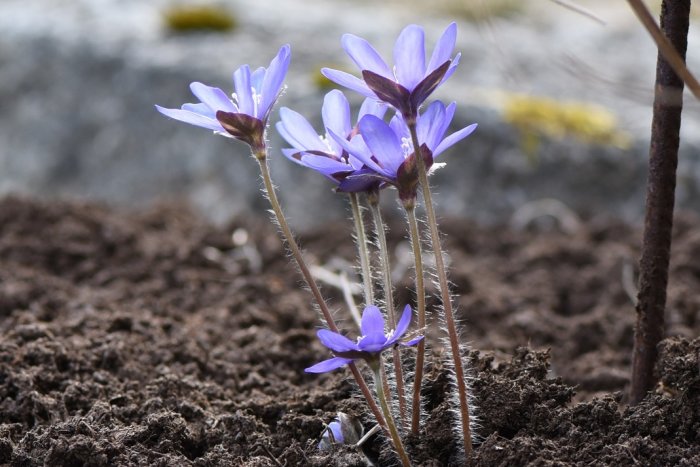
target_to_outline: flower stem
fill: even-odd
[[[452,303],[449,291],[446,270],[442,253],[442,247],[430,187],[428,182],[427,173],[423,157],[416,157],[420,185],[422,190],[432,246],[436,264],[436,270],[450,346],[452,356],[460,406],[461,424],[465,455],[469,458],[472,452],[472,443],[470,425],[470,418],[466,383],[460,348],[458,335],[453,313]],[[420,155],[420,145],[418,139],[415,118],[408,122],[415,154]]]
[[[391,268],[387,243],[385,229],[379,205],[379,195],[377,191],[368,195],[369,204],[373,217],[377,239],[378,240],[384,286],[384,295],[390,329],[396,329],[396,320],[393,299],[393,291],[391,275]],[[399,404],[399,414],[401,418],[402,427],[407,421],[405,393],[403,377],[402,364],[398,347],[393,347],[392,353],[396,384],[397,395]]]
[[[426,317],[425,294],[424,275],[420,237],[415,212],[414,204],[405,204],[405,210],[408,218],[410,239],[414,256],[418,322],[418,329],[424,329],[426,325]],[[418,343],[417,350],[413,388],[411,431],[414,435],[419,435],[421,408],[421,392],[425,355],[425,338]]]
[[[271,179],[267,162],[267,149],[253,152],[254,157],[258,161],[264,184],[264,190],[270,203],[276,219],[282,231],[283,237],[289,247],[303,277],[311,291],[322,313],[328,327],[331,331],[338,332],[338,329],[331,314],[311,273],[303,258],[301,251],[294,237],[283,213],[279,202],[277,198],[275,189]],[[378,423],[386,429],[386,422],[369,389],[362,375],[353,361],[348,365],[356,381]]]
[[[369,253],[367,246],[365,227],[358,199],[357,193],[349,193],[349,197],[351,205],[355,226],[356,238],[361,267],[364,291],[365,307],[374,304],[374,296],[370,270]]]
[[[383,365],[381,355],[374,361],[369,363],[374,375],[376,392],[380,405],[385,416],[391,438],[395,448],[403,466],[404,467],[410,467],[411,464],[403,445],[388,405],[386,395],[384,389],[384,383],[381,370],[380,369]]]

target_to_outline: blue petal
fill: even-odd
[[[383,118],[388,108],[386,104],[373,98],[366,98],[363,102],[360,108],[357,119],[359,121],[363,116],[371,114],[379,118]]]
[[[334,174],[353,171],[353,168],[348,164],[324,156],[304,153],[302,153],[301,160],[304,165],[326,176],[337,183],[339,182],[331,176]]]
[[[387,345],[387,337],[383,334],[373,334],[367,335],[362,337],[358,343],[358,348],[362,351],[370,353],[379,353],[391,345]]]
[[[262,84],[267,70],[263,67],[259,67],[254,71],[252,72],[250,80],[251,82],[251,87],[259,94],[262,88]]]
[[[340,444],[344,443],[344,437],[342,433],[341,424],[337,421],[333,421],[328,425],[328,429],[332,432],[335,442]]]
[[[367,97],[377,99],[377,97],[369,88],[364,81],[348,73],[338,70],[326,68],[322,68],[321,73],[327,78],[335,83],[357,92]]]
[[[407,346],[413,346],[417,344],[424,339],[424,336],[419,336],[406,342],[401,343],[402,345]]]
[[[434,151],[432,156],[435,157],[443,152],[450,147],[474,132],[478,125],[477,124],[473,124],[456,132],[450,135],[442,141]]]
[[[400,34],[394,47],[394,58],[397,81],[410,91],[425,77],[426,68],[425,63],[425,41],[423,28],[416,25],[408,25]]]
[[[439,101],[435,101],[427,108],[424,114],[420,116],[418,123],[419,140],[421,144],[426,144],[431,150],[439,144],[440,140],[444,133],[445,123],[445,106]]]
[[[380,334],[384,335],[384,319],[382,313],[378,307],[373,305],[369,305],[364,309],[361,320],[361,330],[363,337],[372,334]]]
[[[317,331],[317,335],[322,344],[334,352],[345,352],[359,349],[354,342],[338,333],[324,329],[321,330]]]
[[[261,101],[259,105],[257,118],[265,121],[270,111],[272,106],[278,97],[288,69],[290,61],[290,45],[282,46],[277,55],[271,62],[267,70],[263,79],[260,91],[261,97]]]
[[[401,339],[408,329],[411,321],[412,315],[412,310],[410,305],[406,305],[392,337],[386,344],[393,343]]]
[[[205,85],[199,82],[194,82],[189,85],[192,92],[200,101],[208,106],[215,111],[223,110],[224,111],[233,113],[237,113],[238,111],[231,101],[221,89]]]
[[[456,40],[457,26],[455,22],[452,22],[446,29],[438,41],[431,56],[431,58],[427,66],[426,74],[430,73],[436,69],[445,62],[449,60],[455,45]]]
[[[356,135],[349,141],[329,130],[329,135],[350,154],[360,161],[365,165],[376,172],[391,178],[391,174],[385,169],[377,164],[372,158],[372,154],[370,150],[367,146],[362,135]]]
[[[335,357],[316,364],[304,370],[307,373],[322,373],[334,370],[350,363],[354,360],[337,357]]]
[[[343,93],[338,90],[333,90],[326,94],[322,108],[322,118],[325,128],[331,130],[340,136],[348,137],[352,129],[350,110],[350,105]],[[340,155],[342,148],[331,137],[329,143],[330,143],[335,154]]]
[[[225,133],[225,130],[218,121],[196,113],[187,110],[175,109],[168,109],[155,105],[156,109],[162,114],[173,119],[197,126],[209,129],[213,131]]]
[[[395,178],[399,167],[405,161],[404,154],[399,138],[389,126],[382,120],[372,115],[365,115],[359,123],[360,132],[372,154],[384,168],[390,177]]]
[[[368,70],[390,79],[394,79],[393,75],[386,63],[372,46],[365,40],[357,36],[350,34],[344,34],[341,40],[342,46],[346,52],[356,64],[361,71]]]
[[[234,86],[240,111],[242,113],[253,116],[254,110],[254,103],[252,95],[252,89],[250,77],[250,70],[248,65],[243,65],[234,72],[233,76]]]
[[[214,120],[216,119],[216,111],[212,110],[208,105],[201,103],[191,104],[193,103],[186,103],[181,106],[181,109],[195,113],[210,118]]]
[[[301,114],[288,108],[282,107],[279,112],[281,121],[283,124],[286,135],[281,133],[290,144],[301,149],[314,150],[327,152],[328,149],[312,126]],[[286,137],[291,137],[291,140]]]

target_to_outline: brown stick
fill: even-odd
[[[668,37],[668,31],[662,32],[663,24],[661,29],[656,23],[651,13],[642,0],[628,0],[628,2],[640,21],[650,34],[657,45],[660,52],[666,60],[669,65],[683,81],[696,98],[700,100],[700,84],[691,72],[687,68],[685,62],[685,51],[687,46],[681,51],[675,44],[672,38]],[[689,8],[690,2],[681,1],[677,7],[683,9],[686,2]],[[684,36],[687,42],[687,33]]]
[[[657,346],[664,335],[664,314],[669,267],[679,141],[679,133],[681,121],[683,82],[676,74],[660,49],[658,55],[647,190],[647,194],[638,297],[630,398],[632,404],[638,403],[655,384],[654,366],[657,358]],[[664,0],[662,4],[661,29],[684,61],[686,52],[689,22],[690,0]]]

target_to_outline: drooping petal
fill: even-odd
[[[363,137],[365,142],[372,153],[389,174],[395,176],[399,166],[404,162],[404,153],[399,139],[389,126],[382,120],[372,115],[366,115],[359,123],[360,132]]]
[[[280,49],[276,57],[274,57],[265,73],[260,91],[261,99],[258,109],[258,118],[265,121],[270,111],[272,106],[277,99],[279,95],[289,66],[291,53],[289,45],[283,45]]]
[[[307,373],[322,373],[331,371],[341,367],[348,364],[354,360],[339,357],[335,357],[316,364],[304,370]]]
[[[450,135],[443,140],[433,152],[433,157],[435,157],[450,147],[474,132],[478,125],[476,124],[472,124]]]
[[[307,120],[299,113],[283,106],[279,112],[281,121],[284,127],[282,136],[286,139],[288,135],[293,139],[287,142],[300,149],[324,151],[328,149],[321,140],[318,134]]]
[[[284,156],[291,161],[300,165],[307,166],[301,160],[300,151],[296,148],[282,148],[281,151]]]
[[[371,305],[364,308],[361,320],[361,331],[363,336],[368,336],[376,334],[380,334],[384,337],[384,318],[379,308],[373,305]]]
[[[325,77],[339,85],[345,87],[368,97],[376,99],[378,97],[369,88],[364,81],[346,72],[328,68],[322,68],[321,72]]]
[[[452,22],[446,29],[436,44],[427,67],[426,73],[430,73],[449,59],[454,49],[456,40],[457,26],[455,22]]]
[[[254,116],[254,103],[252,93],[252,89],[250,77],[250,70],[248,65],[243,65],[234,72],[233,76],[234,86],[238,102],[239,111],[246,114]]]
[[[188,110],[174,109],[169,109],[156,105],[156,109],[162,114],[173,119],[197,126],[209,129],[213,131],[225,133],[225,130],[218,121],[194,112]]]
[[[346,52],[359,68],[362,71],[369,70],[388,78],[393,79],[393,74],[385,62],[377,52],[366,40],[352,34],[344,34],[341,39],[341,44]]]
[[[326,329],[317,330],[317,335],[322,344],[334,352],[346,352],[358,349],[357,344],[341,334]]]
[[[199,82],[194,82],[189,85],[192,92],[200,101],[208,106],[215,111],[222,110],[228,112],[235,112],[239,111],[235,107],[232,102],[222,90],[218,88],[208,86]]]
[[[424,30],[420,26],[414,25],[408,25],[400,34],[394,46],[394,57],[396,77],[400,83],[411,92],[425,75],[426,70],[425,65],[425,43]]]

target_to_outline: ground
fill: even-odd
[[[372,424],[345,371],[318,376],[304,374],[304,368],[328,356],[314,337],[319,321],[273,229],[264,218],[240,218],[223,227],[213,227],[185,207],[175,204],[127,212],[99,205],[6,198],[0,201],[0,464],[15,466],[197,465],[288,466],[363,465],[364,457],[351,447],[321,454],[316,447],[323,428],[339,409]],[[667,338],[660,346],[659,385],[639,406],[627,407],[624,396],[629,373],[634,315],[634,270],[640,231],[612,219],[590,218],[568,234],[548,223],[519,230],[506,226],[484,228],[460,219],[443,219],[463,336],[474,350],[469,353],[478,439],[472,465],[700,465],[700,264],[700,218],[681,213],[676,220],[667,320]],[[437,348],[430,358],[426,390],[427,434],[407,441],[416,465],[447,466],[458,462],[446,402],[442,352]],[[299,236],[312,263],[332,265],[354,260],[349,225],[337,223]],[[395,221],[390,238],[397,265],[406,265],[403,223]],[[376,436],[367,443],[366,452],[383,466],[395,463]],[[398,303],[410,300],[411,271],[397,266]],[[324,287],[345,329],[353,330],[337,291]]]

